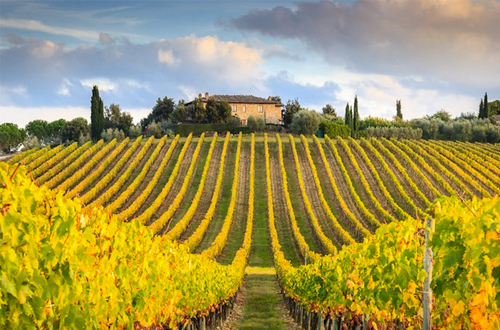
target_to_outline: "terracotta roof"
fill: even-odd
[[[225,101],[229,103],[236,103],[259,104],[275,104],[278,106],[284,106],[279,102],[272,100],[267,99],[269,98],[264,98],[258,97],[251,95],[235,95],[217,94],[209,95],[210,98],[214,98],[218,101]],[[201,99],[203,102],[207,102],[207,99],[204,95]],[[191,101],[185,104],[191,104],[194,101]]]
[[[219,95],[215,94],[210,97],[214,97],[217,101],[226,101],[229,103],[249,103],[270,104],[274,104],[278,102],[264,98],[258,97],[251,95]]]

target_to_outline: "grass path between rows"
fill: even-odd
[[[264,329],[283,330],[296,330],[300,329],[289,315],[281,295],[274,268],[254,267],[248,267],[242,288],[237,298],[235,307],[229,319],[223,327],[222,330],[260,330]]]
[[[267,205],[267,194],[265,180],[265,171],[255,170],[255,176],[254,225],[252,239],[252,245],[243,285],[237,297],[236,304],[229,319],[224,325],[222,329],[227,330],[260,330],[264,329],[281,330],[292,330],[299,329],[289,315],[281,295],[273,263],[268,224]],[[256,143],[255,164],[256,169],[265,168],[263,147],[263,143]]]

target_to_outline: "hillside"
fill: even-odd
[[[324,139],[271,135],[266,138],[257,135],[253,145],[250,136],[233,137],[227,136],[150,139],[142,138],[132,141],[90,144],[25,152],[7,162],[12,164],[19,162],[27,165],[36,184],[64,190],[67,197],[78,197],[88,210],[100,203],[107,212],[116,214],[121,221],[137,220],[159,234],[178,242],[189,251],[205,255],[223,264],[231,264],[242,246],[249,221],[254,221],[248,266],[271,270],[276,262],[273,258],[273,227],[284,258],[295,267],[341,250],[342,246],[361,242],[376,231],[381,225],[401,220],[426,219],[433,216],[430,208],[437,197],[458,195],[465,200],[494,196],[500,192],[500,146],[454,142],[374,139],[368,140]]]

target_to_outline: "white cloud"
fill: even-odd
[[[76,29],[53,26],[48,25],[36,20],[16,19],[0,19],[0,28],[11,28],[15,29],[36,31],[43,32],[55,35],[69,36],[77,38],[84,40],[89,40],[94,41],[99,38],[99,33],[90,30],[84,29]]]
[[[173,65],[177,62],[178,62],[174,57],[172,50],[166,50],[160,49],[158,52],[158,58],[159,62],[164,63],[165,63],[168,65]]]
[[[80,80],[81,85],[90,89],[92,89],[94,85],[97,85],[100,92],[112,92],[116,90],[117,89],[117,85],[106,78],[99,77],[97,78],[93,78]]]
[[[77,117],[82,117],[90,121],[90,108],[86,107],[52,107],[48,106],[38,107],[3,106],[0,106],[0,123],[11,122],[16,124],[20,127],[24,127],[26,124],[35,119],[42,119],[50,122],[62,118],[67,120],[71,120]]]
[[[474,97],[464,95],[450,91],[441,91],[436,89],[422,88],[412,88],[406,87],[391,76],[377,75],[366,77],[360,76],[352,76],[350,81],[346,83],[339,83],[340,89],[336,94],[336,101],[334,104],[337,110],[337,114],[343,116],[346,103],[353,104],[354,96],[358,96],[359,109],[361,118],[369,116],[390,119],[396,114],[396,100],[401,100],[402,106],[403,118],[407,119],[420,118],[424,116],[433,114],[439,110],[443,109],[449,112],[455,117],[467,112],[475,112],[478,105],[478,100]]]
[[[16,124],[20,127],[25,127],[26,124],[35,119],[42,119],[49,122],[60,119],[71,120],[81,116],[90,122],[90,103],[88,107],[75,107],[71,106],[53,107],[50,106],[32,107],[8,106],[0,105],[0,123],[11,122]],[[122,111],[125,111],[131,114],[134,120],[134,124],[138,124],[142,118],[144,118],[151,112],[151,108],[122,108]]]
[[[64,85],[61,85],[58,91],[59,96],[60,95],[69,96],[70,94],[70,92],[67,86],[63,84]]]

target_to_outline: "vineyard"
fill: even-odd
[[[0,260],[11,265],[1,269],[0,325],[12,328],[140,328],[165,326],[171,329],[205,329],[226,319],[248,267],[274,267],[287,305],[294,319],[306,329],[337,329],[342,323],[344,327],[420,329],[422,321],[422,287],[427,274],[424,268],[425,220],[434,218],[435,226],[428,240],[434,251],[433,324],[438,329],[500,329],[500,203],[496,197],[500,192],[500,146],[459,142],[374,139],[335,139],[285,135],[215,136],[144,138],[40,149],[24,152],[0,164],[0,182],[3,186],[0,213],[2,230]]]

